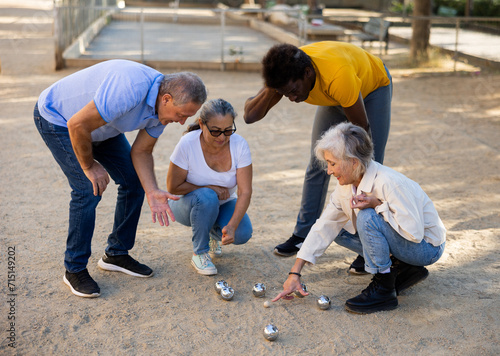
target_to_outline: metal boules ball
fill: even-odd
[[[321,310],[325,310],[329,309],[331,305],[331,301],[329,297],[324,295],[321,295],[317,300],[317,305]]]
[[[273,341],[277,339],[279,334],[278,328],[272,324],[270,324],[266,326],[263,331],[264,338],[270,341]]]
[[[220,294],[221,290],[223,287],[227,287],[228,285],[228,283],[226,281],[222,280],[215,282],[215,288],[216,292]]]
[[[298,290],[294,292],[295,296],[300,297],[298,298],[302,298],[304,297]],[[306,292],[308,292],[308,290],[305,284],[303,283],[301,283],[302,289]]]
[[[232,300],[234,296],[234,292],[233,288],[229,287],[226,286],[221,289],[220,294],[222,298],[223,299],[227,301]]]
[[[262,283],[256,283],[253,287],[253,293],[255,297],[264,297],[266,292],[266,286]]]

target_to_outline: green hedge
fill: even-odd
[[[500,17],[500,0],[474,0],[471,15],[479,17]],[[456,10],[456,16],[461,16],[465,15],[466,0],[434,0],[433,5],[433,12],[436,14],[440,13],[439,8],[442,7]]]

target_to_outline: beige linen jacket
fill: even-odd
[[[415,243],[420,243],[422,239],[434,246],[440,246],[446,239],[446,230],[431,200],[418,184],[402,174],[395,171],[374,161],[371,161],[357,189],[357,194],[364,193],[369,196],[374,196],[383,202],[374,210],[383,216],[384,220],[390,224],[392,228],[404,238]],[[296,257],[314,264],[317,257],[321,256],[338,235],[342,228],[351,233],[356,233],[355,222],[359,209],[351,209],[349,201],[353,194],[353,185],[337,186],[331,196],[328,204],[320,217],[312,227]]]

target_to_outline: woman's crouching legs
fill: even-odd
[[[211,231],[211,236],[215,239],[219,241],[222,239],[222,229],[228,224],[231,219],[233,215],[237,199],[234,199],[220,206],[219,214],[213,227]],[[252,237],[253,229],[249,216],[245,213],[237,228],[235,232],[235,239],[233,243],[237,245],[245,244]]]
[[[363,255],[365,259],[365,270],[370,273],[374,274],[386,271],[392,264],[390,257],[391,252],[389,243],[386,236],[392,234],[397,234],[384,220],[382,216],[376,213],[374,209],[368,208],[359,211],[356,224],[358,232],[363,248]]]
[[[378,215],[374,209],[368,208],[369,209],[360,210],[357,216],[357,228],[360,239],[363,246],[363,253],[365,260],[365,270],[374,274],[372,281],[359,295],[346,301],[345,307],[347,311],[362,314],[366,314],[386,310],[391,310],[396,308],[398,303],[395,286],[396,272],[390,268],[391,264],[390,253],[390,247],[386,237],[388,231],[382,216]]]
[[[170,201],[169,204],[174,214],[176,221],[186,226],[191,226],[193,234],[192,238],[193,244],[193,252],[198,255],[209,251],[209,233],[217,218],[219,211],[219,202],[218,197],[215,191],[209,188],[200,188],[185,195],[176,201]]]

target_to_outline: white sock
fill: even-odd
[[[385,274],[390,273],[390,267],[385,270],[378,273]]]

